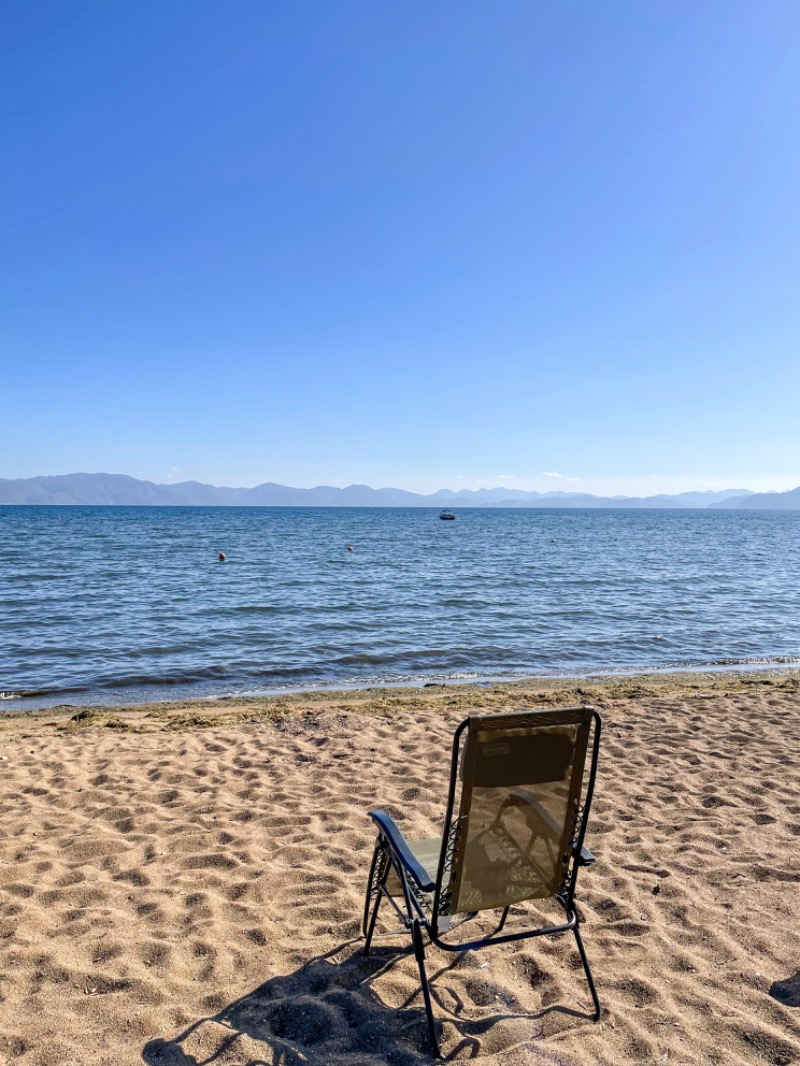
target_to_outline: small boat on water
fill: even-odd
[[[455,520],[457,516],[450,511],[445,509],[441,512],[439,516],[440,520],[451,521]]]

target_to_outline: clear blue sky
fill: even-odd
[[[5,0],[0,14],[2,187],[0,477],[103,470],[163,481],[193,479],[237,486],[271,480],[298,486],[360,482],[422,490],[504,484],[526,488],[629,492],[734,487],[785,489],[800,484],[800,7],[794,2],[631,0],[624,2],[353,2]]]

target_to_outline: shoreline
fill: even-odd
[[[547,675],[529,675],[514,677],[506,675],[478,675],[416,678],[375,682],[321,682],[308,685],[291,685],[232,693],[201,695],[192,693],[173,699],[155,699],[137,698],[108,701],[98,700],[97,693],[68,692],[37,695],[18,695],[12,690],[0,691],[0,722],[6,714],[31,714],[68,708],[102,709],[109,712],[133,708],[167,708],[173,705],[240,702],[256,700],[270,700],[301,696],[315,697],[385,690],[412,691],[444,687],[470,687],[483,690],[500,686],[548,687],[552,685],[573,684],[586,682],[603,683],[633,678],[730,676],[749,675],[773,676],[800,675],[800,657],[783,658],[748,662],[736,661],[721,661],[683,666],[650,667],[645,669],[625,668]],[[34,701],[37,706],[25,706]]]
[[[401,714],[414,710],[440,711],[467,710],[479,703],[490,712],[504,706],[547,705],[598,701],[598,706],[646,698],[672,698],[701,695],[732,696],[766,690],[800,694],[800,668],[789,666],[783,669],[739,669],[611,674],[476,683],[472,681],[429,682],[421,686],[400,684],[341,689],[302,689],[266,695],[213,697],[115,705],[66,703],[29,710],[8,708],[0,712],[0,736],[14,726],[48,719],[63,728],[69,723],[113,725],[119,729],[156,730],[161,723],[202,727],[220,724],[244,724],[329,711],[362,714]]]

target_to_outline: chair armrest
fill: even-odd
[[[562,828],[544,807],[529,793],[522,789],[518,789],[511,793],[511,797],[518,802],[523,802],[532,808],[557,839],[561,836]],[[580,853],[576,858],[580,865],[590,865],[596,862],[596,858],[589,849],[583,846]]]
[[[381,836],[387,841],[394,856],[402,865],[404,869],[414,880],[423,891],[434,891],[435,883],[413,853],[399,828],[390,815],[382,811],[371,811],[367,813],[375,823]]]

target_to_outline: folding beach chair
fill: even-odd
[[[440,1054],[425,963],[425,939],[446,951],[463,952],[530,937],[566,932],[574,934],[594,1005],[594,1021],[600,1018],[600,1005],[580,933],[574,898],[578,870],[596,860],[583,844],[595,781],[601,726],[600,714],[590,707],[517,712],[467,718],[455,731],[444,835],[430,840],[406,841],[393,819],[383,811],[368,812],[379,830],[368,880],[363,919],[364,953],[368,955],[382,899],[387,898],[410,934],[419,970],[431,1042],[436,1055]],[[564,923],[502,934],[511,906],[529,900],[555,900],[565,912]],[[445,942],[441,937],[484,910],[501,909],[499,924],[492,932],[469,942]]]

